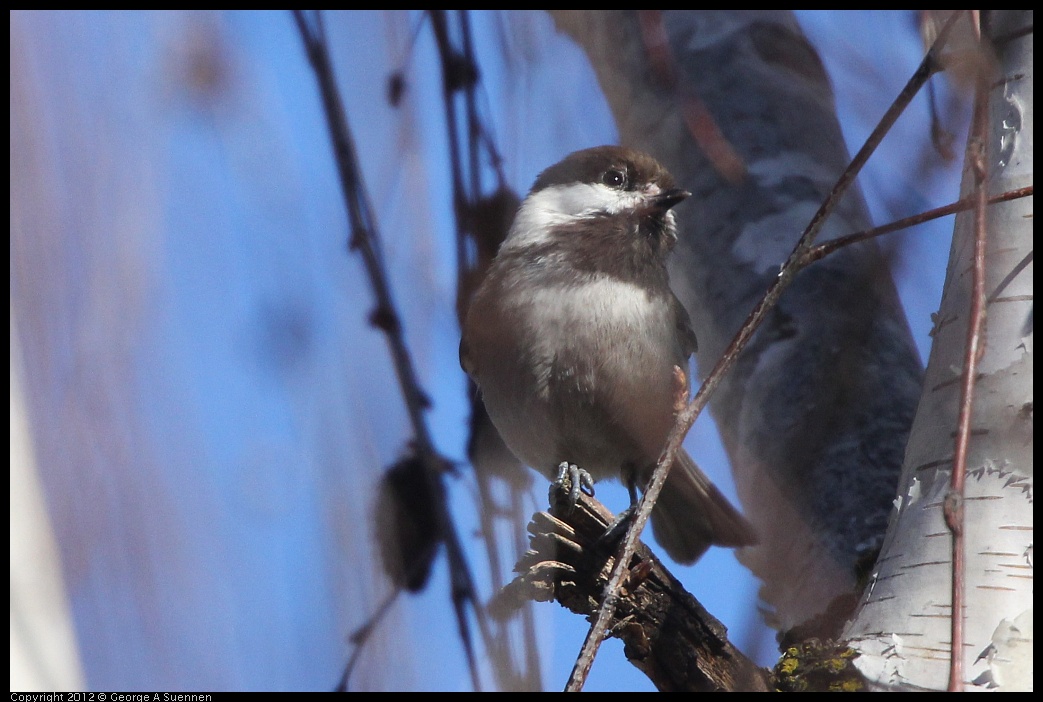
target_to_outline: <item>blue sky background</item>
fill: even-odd
[[[382,337],[365,322],[373,301],[359,261],[346,252],[347,224],[315,83],[290,14],[282,12],[184,13],[17,13],[11,36],[27,40],[25,71],[35,83],[42,156],[64,198],[68,237],[86,250],[123,258],[90,267],[88,294],[108,280],[118,290],[98,303],[122,334],[132,389],[118,401],[133,419],[125,428],[136,450],[133,471],[78,486],[43,456],[40,467],[53,511],[73,489],[99,489],[98,510],[54,515],[86,674],[91,689],[330,689],[348,653],[345,635],[361,623],[387,587],[375,570],[368,540],[370,497],[379,470],[398,456],[410,434]],[[464,464],[468,406],[457,358],[455,243],[440,70],[429,25],[408,50],[418,13],[345,12],[327,15],[337,72],[410,347],[433,406],[427,417],[440,452]],[[572,150],[617,141],[615,127],[584,55],[542,13],[474,12],[471,19],[482,80],[483,116],[495,135],[509,184],[523,195],[538,172]],[[913,11],[799,12],[798,17],[832,76],[848,148],[854,152],[919,63],[923,53]],[[398,602],[357,684],[402,689],[466,690],[469,682],[451,614],[444,560],[439,558],[427,591]],[[930,153],[926,100],[920,96],[859,178],[875,222],[882,223],[957,199],[959,168],[921,168]],[[728,626],[734,641],[765,665],[776,659],[772,633],[759,624],[755,583],[727,550],[713,549],[697,566],[674,570],[704,605]],[[924,360],[929,350],[930,315],[939,305],[952,219],[890,237],[902,299]],[[536,606],[546,689],[562,688],[588,625],[552,603]],[[596,663],[586,690],[652,690],[610,639]],[[717,483],[735,499],[710,416],[704,414],[686,446]],[[462,535],[475,548],[472,484],[465,467],[450,485]],[[408,92],[397,110],[385,100],[387,76],[403,69]],[[200,51],[222,69],[211,89],[191,76]],[[599,487],[599,498],[618,510],[628,503],[623,488]],[[107,516],[89,548],[75,537],[101,512]],[[942,111],[962,153],[965,115]],[[12,264],[12,299],[33,290]],[[542,480],[534,488],[532,510],[543,506]],[[150,535],[143,543],[118,541],[140,531]],[[69,342],[70,353],[83,353],[83,336]],[[42,386],[61,388],[57,373]]]

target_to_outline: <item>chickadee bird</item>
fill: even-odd
[[[575,152],[541,173],[520,207],[508,235],[471,302],[464,325],[460,350],[461,364],[479,386],[490,417],[513,453],[523,462],[560,482],[566,474],[574,487],[593,479],[621,478],[636,502],[635,488],[646,486],[689,390],[687,364],[697,345],[687,312],[669,287],[666,258],[677,238],[673,207],[691,194],[675,187],[670,174],[649,155],[621,147],[604,146]],[[752,528],[682,449],[650,517],[657,540],[675,561],[692,564],[711,545],[739,547],[756,543]]]

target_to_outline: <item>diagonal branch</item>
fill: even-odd
[[[841,237],[813,246],[806,251],[803,260],[804,266],[823,258],[842,248],[886,234],[895,232],[922,224],[929,221],[975,208],[977,204],[977,197],[968,197],[946,205],[894,221],[890,223]],[[1029,186],[1015,189],[987,198],[987,204],[991,205],[1034,195],[1034,186]]]

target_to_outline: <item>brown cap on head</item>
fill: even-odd
[[[674,189],[674,179],[652,156],[624,147],[607,145],[574,152],[558,163],[544,170],[537,178],[530,192],[535,192],[551,186],[575,183],[602,183],[626,190],[632,190],[650,183],[655,183],[664,191]],[[613,177],[612,172],[622,174],[624,181],[620,183],[605,182],[607,177]]]

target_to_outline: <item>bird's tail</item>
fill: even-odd
[[[714,485],[685,451],[681,450],[652,512],[651,521],[657,541],[675,561],[685,564],[693,563],[712,545],[739,547],[757,544],[757,538],[752,526]]]

